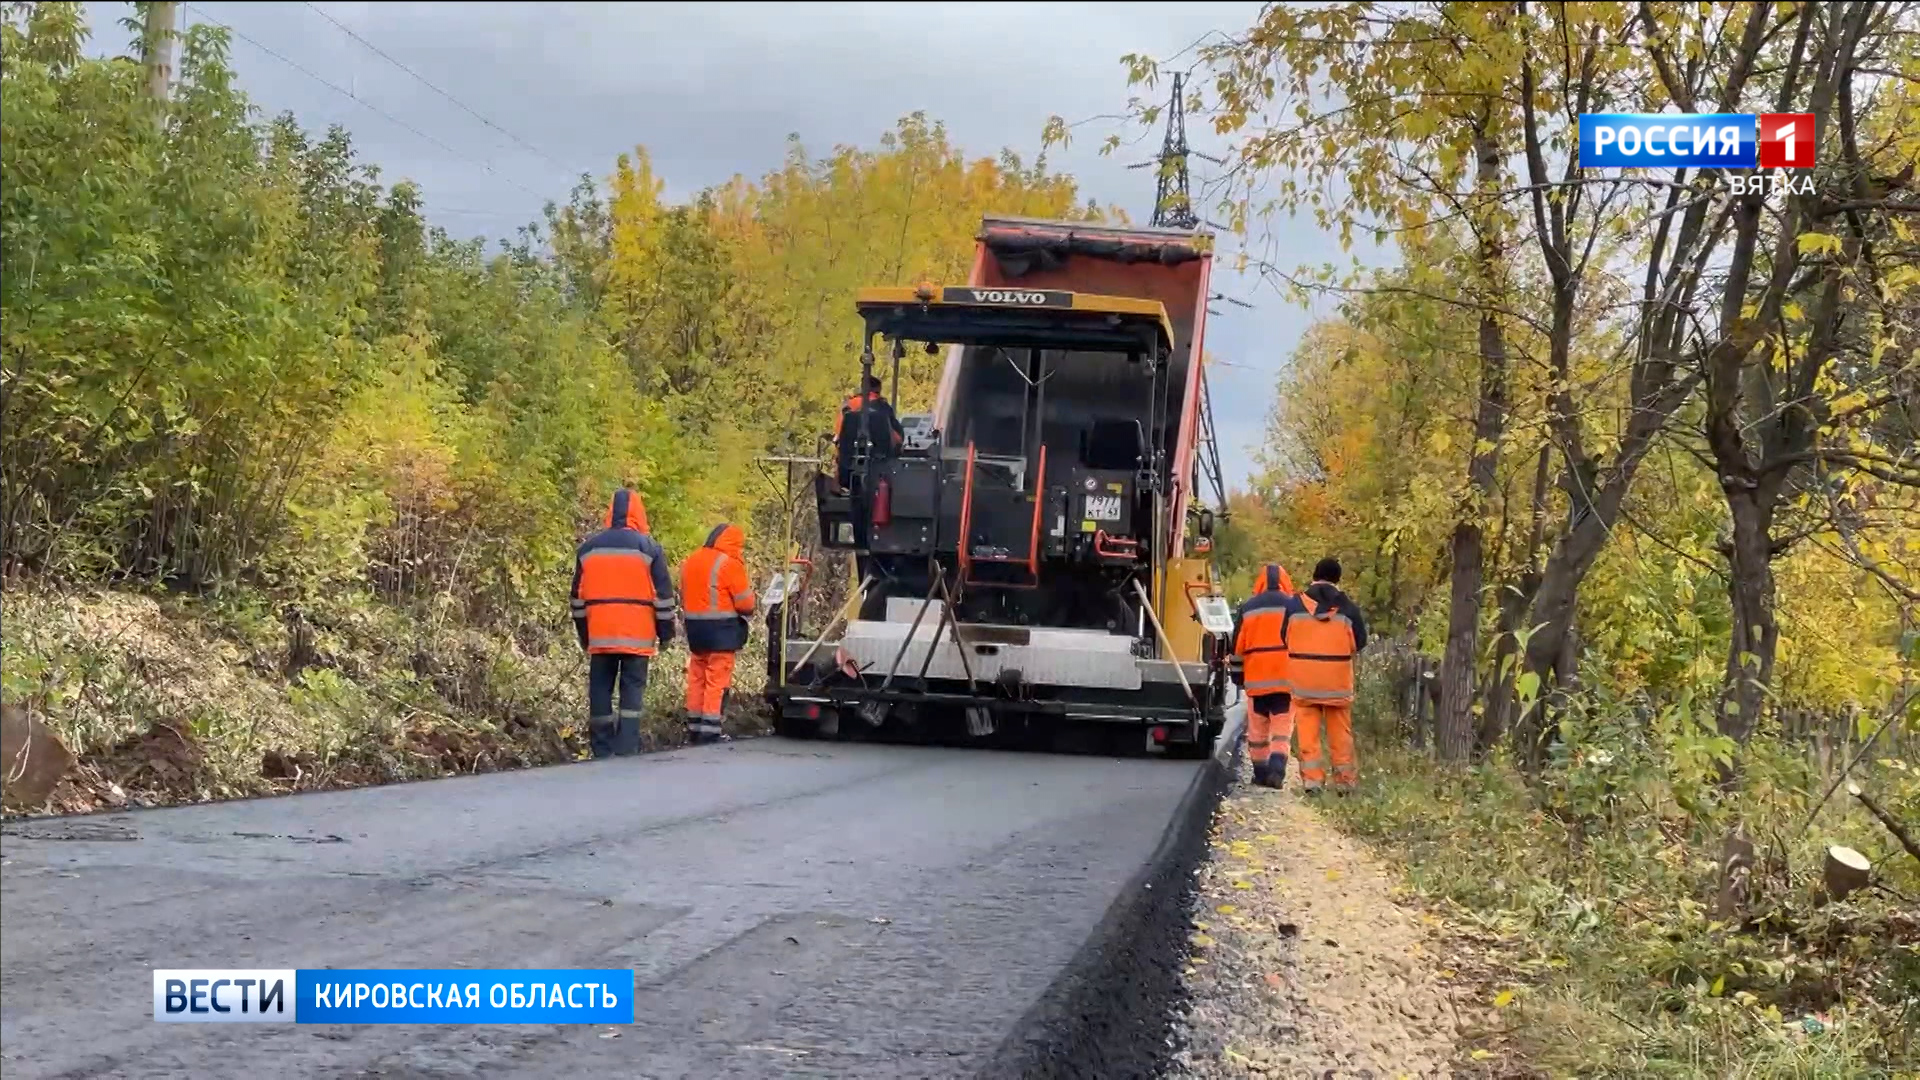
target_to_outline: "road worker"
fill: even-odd
[[[745,645],[756,600],[744,561],[744,537],[740,527],[725,523],[713,528],[704,545],[683,562],[681,592],[689,655],[685,702],[688,742],[698,744],[721,739],[723,712],[734,669],[737,651]]]
[[[639,729],[650,659],[674,638],[676,602],[668,559],[649,531],[641,495],[625,486],[614,493],[603,521],[604,528],[578,546],[571,596],[572,615],[580,644],[589,656],[589,735],[593,758],[633,754],[639,751]]]
[[[850,490],[852,485],[852,467],[862,423],[848,424],[848,419],[855,417],[862,421],[870,444],[869,453],[878,458],[891,457],[904,443],[904,432],[892,405],[883,395],[883,383],[879,377],[869,375],[864,380],[862,392],[849,397],[843,405],[834,430],[837,453],[837,477],[842,490]]]
[[[1296,609],[1293,584],[1285,568],[1270,562],[1256,576],[1253,595],[1237,611],[1233,653],[1240,666],[1236,680],[1247,695],[1247,744],[1255,785],[1277,789],[1283,786],[1293,725],[1291,711],[1289,661],[1285,632],[1288,618]]]
[[[1343,571],[1337,558],[1322,559],[1314,568],[1312,583],[1299,595],[1287,619],[1285,637],[1299,746],[1300,773],[1304,789],[1310,794],[1321,790],[1326,776],[1321,750],[1323,734],[1331,755],[1334,787],[1344,796],[1358,783],[1353,739],[1351,709],[1354,685],[1354,658],[1367,642],[1367,630],[1359,607],[1337,587]]]

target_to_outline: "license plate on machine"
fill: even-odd
[[[1119,521],[1121,517],[1121,497],[1117,495],[1090,495],[1085,498],[1085,508],[1084,515],[1087,520],[1100,521]]]

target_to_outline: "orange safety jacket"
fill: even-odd
[[[1296,598],[1296,606],[1287,619],[1285,636],[1291,662],[1292,694],[1297,702],[1333,704],[1351,702],[1354,688],[1353,661],[1359,645],[1354,621],[1348,617],[1346,597],[1330,586],[1316,585]]]
[[[656,655],[659,647],[673,638],[676,601],[666,554],[649,533],[644,506],[638,493],[622,487],[614,495],[603,521],[606,527],[578,546],[570,605],[583,645],[589,654]]]
[[[745,646],[749,631],[748,617],[755,611],[756,601],[744,561],[744,537],[741,529],[731,524],[721,524],[711,532],[704,546],[693,553],[683,564],[681,590],[688,648],[695,652],[734,652]]]
[[[882,394],[875,391],[862,395],[856,394],[846,400],[836,421],[833,435],[836,442],[842,438],[845,422],[849,416],[864,413],[866,403],[871,402],[879,403],[884,400]],[[890,420],[889,424],[891,445],[897,450],[903,443],[903,433],[898,427],[896,422]]]
[[[1256,580],[1254,595],[1242,605],[1236,617],[1234,656],[1241,661],[1243,690],[1251,697],[1291,692],[1289,648],[1286,639],[1286,620],[1297,609],[1291,581],[1283,567],[1269,563]]]

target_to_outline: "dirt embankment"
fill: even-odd
[[[357,598],[299,609],[243,594],[214,600],[173,598],[118,591],[73,592],[9,587],[0,642],[4,698],[17,718],[23,711],[51,731],[74,756],[45,800],[23,805],[9,793],[7,813],[70,813],[355,786],[556,763],[586,755],[584,663],[576,645],[559,632],[495,634],[420,617]],[[685,652],[673,651],[658,663],[648,689],[647,743],[655,748],[679,743]],[[732,725],[745,732],[760,724],[751,711],[753,662],[744,657]]]

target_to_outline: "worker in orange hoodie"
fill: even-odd
[[[1238,609],[1233,648],[1239,669],[1236,678],[1247,696],[1247,746],[1253,769],[1253,784],[1277,789],[1283,786],[1292,731],[1290,661],[1285,636],[1288,619],[1297,610],[1292,581],[1284,568],[1277,564],[1266,564],[1256,578],[1253,595]]]
[[[1367,629],[1359,607],[1337,586],[1343,569],[1337,559],[1328,557],[1316,564],[1311,584],[1296,598],[1296,606],[1287,619],[1285,638],[1289,659],[1295,719],[1300,739],[1299,754],[1302,783],[1307,793],[1319,792],[1325,781],[1325,766],[1320,753],[1323,732],[1330,751],[1334,786],[1344,796],[1358,784],[1351,716],[1354,684],[1354,658],[1368,641]]]
[[[589,738],[594,758],[637,753],[644,695],[650,661],[675,636],[675,596],[666,553],[649,533],[645,509],[639,493],[624,486],[614,493],[603,521],[604,528],[578,546],[571,595],[571,611],[580,645],[589,655]]]
[[[739,527],[723,523],[711,531],[704,546],[692,554],[683,565],[681,590],[689,651],[685,704],[688,741],[697,744],[721,739],[723,711],[735,665],[737,651],[745,645],[756,600],[744,560],[744,535]]]

